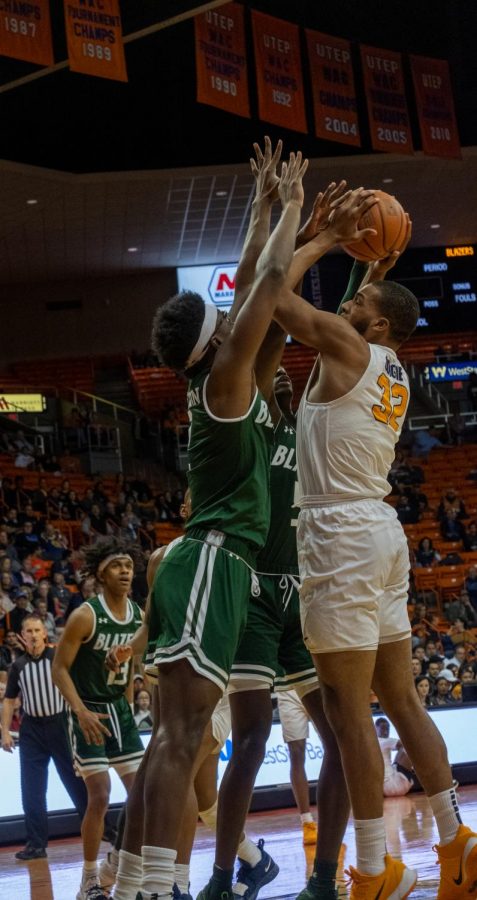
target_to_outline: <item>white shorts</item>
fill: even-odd
[[[408,779],[403,773],[397,770],[393,767],[393,772],[388,774],[384,779],[383,793],[385,797],[399,796],[403,796],[407,794],[413,786],[413,782]]]
[[[225,692],[215,708],[213,713],[211,722],[212,726],[212,733],[217,742],[217,746],[212,753],[219,754],[229,735],[231,730],[231,715],[228,694]]]
[[[293,741],[306,740],[309,735],[309,723],[311,720],[297,693],[293,690],[277,692],[277,697],[278,709],[282,728],[283,740],[288,743]]]
[[[298,527],[299,566],[302,583],[300,595],[300,611],[305,644],[311,653],[359,650],[376,650],[379,644],[410,638],[411,632],[407,608],[409,569],[409,552],[405,536],[394,509],[382,501],[363,500],[325,507],[305,508],[300,513]]]

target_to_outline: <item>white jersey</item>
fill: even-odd
[[[400,435],[409,400],[409,381],[393,349],[369,343],[370,359],[365,372],[353,389],[343,396],[327,403],[312,403],[307,400],[309,384],[299,406],[297,433],[297,449],[299,496],[298,506],[319,506],[364,499],[383,499],[391,490],[387,478],[395,453],[395,445]]]

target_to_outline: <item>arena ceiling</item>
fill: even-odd
[[[35,66],[0,58],[0,284],[115,275],[199,263],[235,261],[244,237],[253,183],[246,162],[252,141],[267,132],[276,140],[278,130],[255,119],[240,120],[195,102],[193,26],[190,16],[199,4],[177,0],[121,0],[129,80],[127,85],[70,73],[61,61],[65,58],[62,0],[51,0],[57,65],[39,78]],[[305,0],[258,0],[243,4],[304,25],[380,46],[450,59],[463,152],[463,161],[444,161],[421,156],[391,156],[353,150],[288,131],[283,135],[287,151],[299,145],[312,161],[306,183],[308,202],[330,180],[346,177],[351,185],[377,186],[397,195],[414,220],[413,246],[477,242],[477,80],[474,43],[477,32],[477,5],[464,0],[404,0],[394,9],[378,0],[336,0],[328,6]]]

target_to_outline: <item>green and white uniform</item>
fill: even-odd
[[[298,595],[299,586],[296,532],[298,509],[295,505],[297,480],[296,445],[296,432],[282,417],[275,428],[270,473],[271,516],[270,527],[265,547],[257,559],[260,593],[251,597],[247,624],[232,669],[230,690],[243,690],[271,686],[276,690],[299,689],[306,685],[309,690],[317,686],[317,678],[312,659],[303,642]]]
[[[125,620],[118,620],[110,610],[102,594],[86,602],[92,611],[94,620],[91,633],[81,646],[70,670],[70,674],[79,695],[86,707],[92,711],[108,715],[107,719],[101,720],[111,733],[110,737],[105,735],[103,744],[87,744],[75,714],[69,710],[69,732],[75,767],[83,778],[107,770],[111,766],[121,775],[136,771],[139,766],[144,750],[125,692],[129,682],[132,660],[123,663],[118,672],[110,672],[105,665],[106,654],[112,647],[129,643],[142,623],[141,611],[138,605],[130,600],[127,601],[127,614]]]
[[[273,426],[266,403],[257,390],[246,415],[231,419],[220,419],[209,410],[206,397],[208,371],[189,381],[188,406],[191,425],[189,439],[189,485],[191,492],[192,514],[187,523],[185,539],[174,547],[159,567],[152,591],[146,671],[152,671],[159,665],[186,657],[196,671],[225,689],[238,643],[246,622],[249,597],[258,587],[254,571],[256,556],[265,543],[270,517],[269,486],[270,447],[273,436]]]

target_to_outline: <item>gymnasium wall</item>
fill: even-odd
[[[2,366],[10,362],[32,358],[128,353],[133,349],[143,351],[148,348],[152,317],[157,305],[176,291],[176,275],[174,269],[163,269],[151,274],[62,282],[52,282],[35,285],[27,284],[4,285],[1,289],[0,310],[0,356]]]

